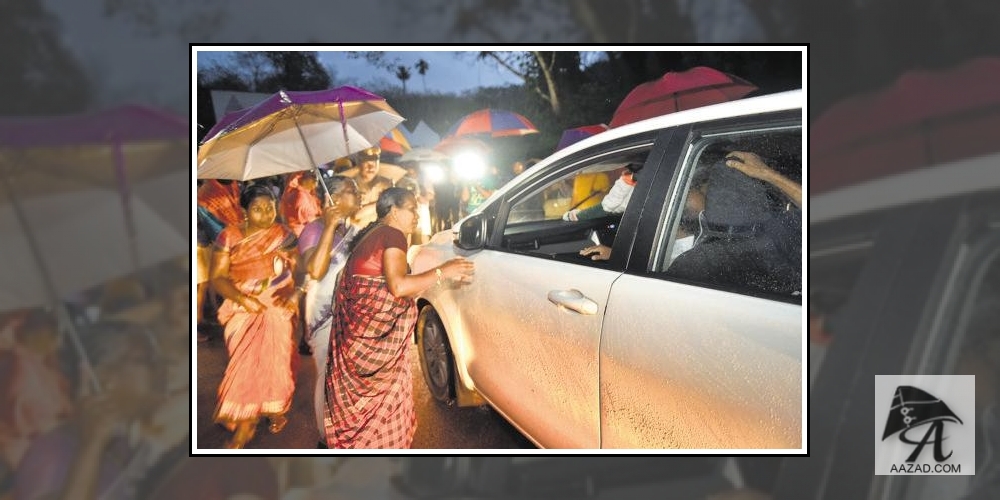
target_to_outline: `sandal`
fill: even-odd
[[[276,415],[269,418],[270,421],[269,430],[272,434],[278,434],[284,429],[288,422],[287,416],[281,415]]]

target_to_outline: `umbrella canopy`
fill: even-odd
[[[390,153],[398,155],[402,155],[411,149],[411,147],[404,131],[399,126],[386,134],[379,142],[382,153]]]
[[[427,148],[415,148],[403,153],[399,160],[401,162],[438,162],[447,160],[448,156],[443,153]]]
[[[833,105],[816,120],[810,131],[811,159],[810,191],[820,192],[928,166],[996,152],[1000,115],[1000,58],[979,58],[946,70],[918,70],[905,73],[891,85],[879,91],[853,96]]]
[[[0,238],[3,242],[3,264],[0,268],[0,311],[51,304],[42,275],[35,263],[38,258],[49,268],[54,290],[61,298],[134,272],[129,263],[129,235],[123,222],[124,216],[117,192],[105,188],[31,197],[22,203],[24,218],[31,229],[38,251],[36,255],[12,205],[0,205]],[[137,266],[144,268],[184,254],[189,250],[188,239],[138,198],[132,201],[131,209],[136,225],[139,261]]]
[[[564,131],[557,146],[556,151],[560,150],[579,141],[607,130],[610,128],[604,124],[597,124],[595,125],[590,125],[568,129]]]
[[[187,173],[190,160],[189,152],[190,130],[186,119],[156,109],[134,105],[128,105],[92,113],[45,117],[0,117],[0,173],[5,174],[21,199],[37,195],[97,188],[117,189],[126,195],[132,183],[178,172]],[[0,204],[5,202],[6,193],[0,189]]]
[[[521,115],[510,111],[490,109],[486,108],[476,111],[465,116],[452,126],[445,137],[482,134],[487,134],[492,137],[520,136],[539,132],[528,119]]]
[[[378,144],[382,136],[402,122],[403,118],[379,96],[358,88],[346,86],[322,91],[290,92],[281,91],[248,110],[227,114],[207,135],[198,152],[197,178],[209,178],[245,180],[311,169]]]
[[[700,66],[684,71],[666,73],[659,79],[641,84],[634,88],[619,105],[609,123],[612,128],[661,115],[741,98],[758,88],[754,85],[740,78],[708,67]]]
[[[161,250],[172,251],[177,248],[157,239],[173,230],[158,218],[151,217],[141,194],[134,189],[139,183],[150,182],[175,174],[188,175],[190,132],[186,120],[169,113],[141,106],[129,105],[87,114],[40,117],[0,117],[0,228],[2,232],[4,269],[0,273],[1,307],[49,304],[57,308],[61,326],[68,329],[81,358],[88,359],[60,300],[80,288],[132,272],[145,264],[161,260]],[[174,226],[187,228],[186,214]],[[179,204],[176,196],[165,201],[175,207]],[[100,388],[92,371],[88,375],[96,388]],[[62,229],[61,235],[51,233],[53,226]],[[81,278],[76,274],[86,271],[95,273]],[[172,255],[184,254],[186,244]]]

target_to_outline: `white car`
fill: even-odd
[[[800,209],[776,187],[747,178],[756,187],[747,195],[727,179],[735,172],[722,161],[732,151],[753,151],[791,182],[801,182],[803,91],[791,91],[674,113],[613,129],[579,142],[538,163],[500,189],[449,232],[440,233],[414,252],[412,271],[424,271],[458,254],[475,262],[476,274],[470,282],[445,282],[418,297],[420,312],[416,334],[426,383],[437,400],[463,405],[490,404],[534,443],[547,448],[774,449],[805,453],[805,405],[803,288]],[[641,169],[624,213],[606,213],[596,218],[568,221],[561,218],[567,210],[601,202],[603,193],[586,193],[580,186],[612,184],[626,168]],[[609,261],[580,256],[580,249],[599,243],[612,248]],[[685,211],[689,191],[704,193],[709,202],[704,213]],[[694,238],[693,248],[677,256]],[[602,175],[607,182],[591,182]]]

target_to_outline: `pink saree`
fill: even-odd
[[[288,410],[294,390],[292,366],[294,312],[276,305],[276,294],[294,286],[291,263],[281,252],[295,247],[295,238],[283,225],[275,224],[270,228],[245,237],[239,227],[231,226],[219,234],[216,251],[230,251],[230,279],[241,292],[255,296],[266,308],[264,312],[256,314],[251,313],[229,300],[224,301],[218,312],[218,318],[225,326],[224,335],[230,359],[218,392],[218,404],[214,420],[224,424],[232,424],[265,416],[283,414]]]

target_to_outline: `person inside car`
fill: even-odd
[[[695,236],[698,232],[698,222],[699,216],[704,209],[705,197],[705,190],[707,183],[707,169],[699,168],[694,175],[685,205],[678,233],[678,238],[674,245],[671,260],[693,247]],[[599,244],[584,248],[580,251],[580,255],[589,257],[593,260],[609,260],[611,253],[611,246]],[[628,200],[626,199],[621,207],[622,211]],[[590,217],[578,215],[582,220]],[[596,210],[593,208],[583,212]]]
[[[707,187],[705,209],[699,219],[701,233],[696,239],[694,247],[671,263],[668,272],[675,277],[716,284],[727,289],[734,287],[781,294],[801,294],[801,214],[799,208],[801,201],[801,187],[768,166],[757,154],[734,150],[722,161],[711,164]],[[791,202],[786,204],[784,210],[776,212],[768,194],[768,185],[777,187]]]

